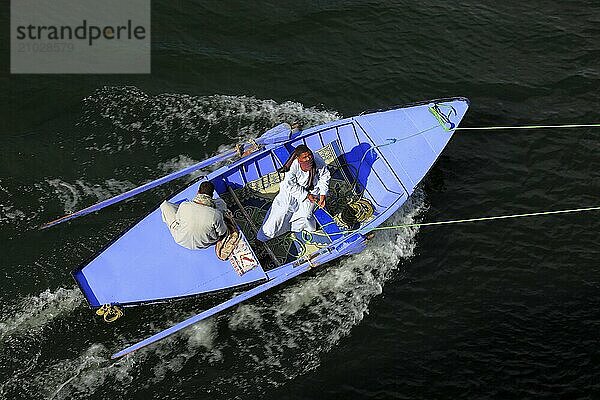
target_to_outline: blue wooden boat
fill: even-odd
[[[245,258],[222,261],[216,256],[214,248],[202,250],[189,250],[176,244],[162,220],[159,208],[153,211],[111,243],[92,260],[72,273],[91,307],[96,308],[106,305],[131,306],[207,294],[228,289],[246,288],[244,292],[214,307],[113,355],[117,358],[145,346],[291,279],[317,266],[339,257],[359,252],[364,248],[369,232],[387,220],[404,203],[438,158],[465,114],[469,104],[467,98],[450,98],[412,104],[404,107],[367,113],[299,131],[291,130],[286,123],[264,134],[251,145],[240,148],[240,155],[232,151],[162,179],[158,184],[212,163],[226,160],[227,163],[204,177],[215,184],[218,195],[229,205],[242,232],[241,246],[245,246]],[[319,209],[314,213],[320,227],[317,232],[292,233],[270,241],[266,250],[254,240],[254,235],[278,190],[282,176],[276,171],[298,144],[304,144],[320,155],[329,167],[332,177],[326,209]],[[193,198],[199,186],[198,181],[169,199],[173,203]],[[121,196],[119,200],[154,186],[145,185]],[[90,207],[81,213],[94,212],[99,207]],[[78,216],[66,216],[58,222]]]

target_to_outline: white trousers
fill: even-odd
[[[313,214],[316,204],[306,199],[300,203],[291,196],[281,195],[281,191],[275,199],[273,204],[267,213],[262,226],[257,234],[257,239],[264,242],[290,231],[297,232],[304,230],[312,232],[316,230],[316,221]]]

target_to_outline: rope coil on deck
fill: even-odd
[[[364,198],[354,200],[346,204],[346,205],[342,210],[340,217],[342,221],[350,227],[354,226],[367,220],[373,216],[374,212],[374,208],[370,201]]]

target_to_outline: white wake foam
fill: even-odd
[[[186,155],[180,155],[167,161],[159,164],[158,168],[166,174],[178,171],[195,164],[199,162]],[[199,170],[191,173],[185,177],[186,181],[191,181],[207,173],[201,170]]]
[[[0,178],[0,225],[8,225],[19,226],[35,218],[39,209],[35,211],[23,211],[22,196],[23,192],[27,192],[29,188],[20,187],[18,193],[13,193],[8,189],[9,185],[9,182],[4,182]]]
[[[76,211],[80,208],[104,200],[122,193],[136,187],[136,185],[129,181],[122,181],[114,179],[107,179],[99,183],[93,183],[80,179],[76,180],[74,183],[70,183],[57,178],[58,179],[46,179],[45,184],[51,188],[62,204],[65,213],[70,213]],[[35,184],[42,188],[44,184]]]
[[[0,204],[0,224],[18,224],[28,219],[25,213],[19,209],[13,204]]]
[[[194,383],[199,393],[211,393],[217,397],[227,398],[235,394],[255,396],[318,367],[322,356],[352,331],[353,327],[360,323],[368,312],[371,300],[381,293],[387,280],[401,268],[401,261],[411,257],[416,246],[415,238],[418,228],[379,232],[362,253],[322,266],[316,274],[301,278],[292,284],[272,291],[269,296],[248,302],[218,317],[207,320],[114,364],[105,360],[72,376],[61,388],[62,398],[83,398],[83,394],[97,391],[98,387],[119,380],[130,382],[141,388],[148,388],[168,380],[173,375],[190,372],[186,368],[192,368],[200,374],[217,369],[218,374],[211,374],[211,379]],[[390,224],[405,224],[415,222],[425,209],[422,192],[418,191],[389,221]],[[169,318],[174,322],[190,315],[172,310]],[[145,370],[144,377],[140,376],[140,368]],[[71,361],[74,367],[80,363]]]
[[[92,133],[85,139],[90,143],[88,149],[112,153],[142,147],[160,148],[176,142],[186,142],[192,140],[196,143],[205,144],[209,139],[221,141],[223,136],[235,141],[249,137],[255,137],[270,128],[282,122],[300,122],[306,127],[340,118],[337,113],[306,107],[299,103],[290,101],[279,103],[269,100],[245,96],[228,96],[224,95],[196,96],[181,94],[168,94],[150,95],[135,87],[103,87],[84,99],[83,115],[79,124],[84,128],[101,126],[101,138]]]
[[[82,304],[83,298],[78,288],[60,288],[54,291],[47,290],[36,296],[28,296],[22,299],[14,306],[9,308],[4,312],[0,321],[0,342],[10,336],[38,330],[57,318],[69,314]]]
[[[368,310],[371,299],[382,292],[384,283],[400,268],[400,261],[412,257],[416,244],[415,239],[417,228],[399,231],[381,231],[361,253],[324,266],[318,274],[304,278],[301,282],[274,293],[269,301],[243,305],[234,310],[228,324],[232,330],[244,332],[243,338],[250,332],[252,338],[262,338],[262,350],[257,342],[253,347],[240,340],[236,353],[244,355],[248,362],[256,366],[257,371],[242,378],[247,386],[263,386],[257,377],[266,377],[271,384],[279,385],[318,366],[322,355],[338,343],[340,339],[349,334],[354,326],[361,322]],[[413,223],[425,208],[422,192],[418,191],[387,223],[402,224]],[[227,383],[234,385],[241,379],[237,376]]]

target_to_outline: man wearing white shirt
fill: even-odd
[[[325,163],[319,156],[315,156],[307,146],[299,145],[294,151],[279,172],[285,172],[285,176],[280,185],[280,190],[266,216],[262,226],[257,235],[257,239],[263,242],[290,231],[297,232],[304,230],[312,232],[316,230],[316,221],[313,214],[315,206],[324,207],[329,186],[330,174]]]

